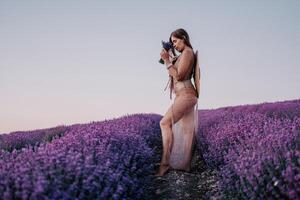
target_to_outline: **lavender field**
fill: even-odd
[[[162,141],[159,123],[162,116],[155,114],[136,114],[124,116],[114,119],[96,122],[29,131],[18,131],[0,135],[0,199],[133,199],[144,199],[153,192],[148,186],[154,180],[152,176],[155,171],[155,163],[159,163],[161,155],[156,151],[162,148]],[[199,110],[199,131],[197,135],[197,149],[201,154],[203,161],[208,167],[217,171],[219,187],[224,199],[228,197],[238,199],[300,199],[300,100],[291,100],[279,102],[227,107],[209,110]]]
[[[220,183],[220,187],[225,195],[233,196],[238,199],[300,199],[300,100],[294,100],[272,103],[268,103],[221,108],[213,110],[202,110],[199,112],[200,120],[199,132],[197,136],[198,146],[207,165],[217,170],[219,175]]]

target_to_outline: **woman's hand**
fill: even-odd
[[[163,48],[160,54],[160,55],[162,59],[162,61],[163,59],[165,63],[169,63],[170,61],[169,57],[170,57],[169,53],[164,49]]]
[[[171,61],[172,63],[177,60],[178,56],[175,56],[171,58]]]

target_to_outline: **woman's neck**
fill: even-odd
[[[180,53],[181,53],[186,50],[189,49],[190,49],[192,48],[186,45]]]

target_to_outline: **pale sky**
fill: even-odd
[[[158,64],[161,48],[161,40],[168,40],[170,33],[178,28],[183,28],[189,33],[194,50],[198,50],[201,74],[201,92],[198,109],[204,109],[296,99],[300,98],[300,60],[300,22],[300,0],[242,0],[154,1],[118,1],[114,0],[104,1],[39,1],[29,1],[0,0],[0,133],[22,130],[30,130],[77,123],[86,123],[119,117],[127,114],[142,113],[155,113],[164,115],[173,100],[169,99],[169,91],[164,89],[168,81],[168,75],[164,65]]]

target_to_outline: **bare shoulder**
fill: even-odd
[[[195,55],[193,49],[191,48],[186,48],[182,53],[182,57],[185,57],[183,58],[193,60]]]
[[[194,57],[194,53],[192,49],[191,48],[187,48],[177,57],[179,58],[175,61],[175,65],[179,62],[191,62],[192,59],[193,61]]]
[[[190,58],[190,59],[194,57],[194,54],[193,49],[189,48],[186,48],[182,53],[183,55],[182,56],[186,58]]]

